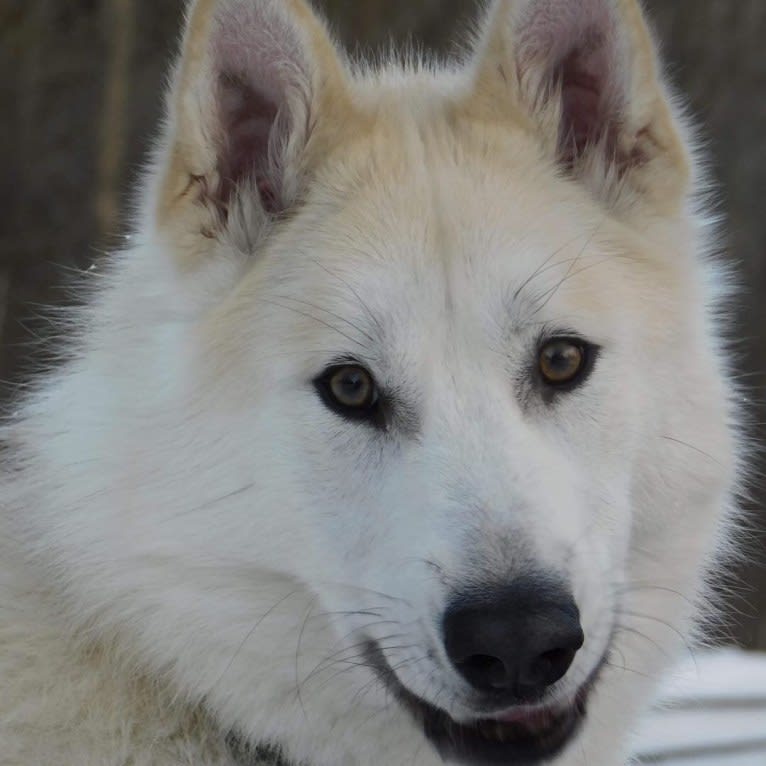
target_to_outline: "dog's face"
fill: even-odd
[[[359,149],[358,165],[348,155],[315,206],[311,200],[266,250],[262,264],[244,284],[229,319],[252,339],[234,364],[219,363],[220,370],[253,387],[241,405],[259,416],[246,438],[269,449],[253,462],[254,492],[242,504],[243,514],[257,513],[260,492],[278,499],[279,512],[269,516],[270,535],[250,551],[255,562],[268,562],[310,584],[356,642],[368,640],[380,664],[403,688],[463,721],[523,704],[571,705],[600,667],[617,620],[616,600],[626,575],[636,462],[648,445],[643,413],[659,368],[671,373],[675,363],[658,344],[657,306],[648,281],[676,278],[645,254],[638,238],[613,223],[569,183],[528,162],[524,135],[498,136],[485,155],[467,149],[458,162],[450,156],[450,140],[470,144],[470,136],[450,135],[420,147],[412,124]],[[519,682],[514,653],[551,659],[550,682]],[[299,536],[301,555],[289,561],[274,545],[274,534],[291,548]],[[485,634],[491,621],[504,620],[505,648]],[[556,622],[553,631],[536,633],[536,622]],[[463,622],[476,641],[462,648]]]
[[[253,487],[239,499],[220,545],[229,550],[229,533],[263,514],[270,532],[257,540],[239,539],[254,564],[289,574],[312,587],[356,653],[363,659],[413,708],[427,702],[465,724],[505,713],[505,726],[462,730],[461,757],[505,761],[510,757],[554,752],[572,733],[618,626],[618,598],[629,575],[628,546],[645,456],[660,448],[647,412],[673,404],[656,382],[674,377],[681,348],[692,339],[669,342],[663,337],[672,313],[656,284],[672,289],[680,272],[648,249],[641,237],[608,217],[576,184],[535,160],[532,140],[510,125],[501,130],[458,123],[421,141],[416,123],[401,115],[330,164],[295,217],[277,231],[221,316],[216,313],[209,357],[229,385],[248,428],[238,428]],[[424,706],[437,744],[450,750],[448,726]]]
[[[634,2],[542,0],[495,4],[476,58],[461,72],[349,77],[316,20],[301,3],[225,0],[194,6],[170,112],[168,144],[151,198],[150,236],[170,254],[185,321],[173,325],[172,365],[183,371],[183,391],[170,406],[184,424],[165,428],[157,443],[176,449],[157,522],[147,543],[127,542],[152,555],[207,567],[197,599],[183,586],[186,628],[219,628],[224,668],[212,661],[198,688],[224,677],[238,688],[270,688],[266,665],[280,638],[289,641],[290,662],[274,657],[276,688],[299,689],[305,705],[349,672],[358,704],[385,710],[389,694],[445,756],[467,763],[537,762],[552,757],[573,739],[624,620],[623,591],[633,584],[638,543],[658,530],[682,498],[707,507],[726,485],[728,456],[721,388],[704,336],[702,290],[688,246],[694,230],[686,221],[687,158],[655,69],[652,47]],[[228,673],[259,622],[278,615],[284,630],[265,627],[259,664]],[[311,606],[290,617],[269,583],[281,578],[312,594]],[[246,708],[218,690],[221,709],[233,704],[238,725],[247,729]],[[317,637],[317,614],[331,627],[330,653]],[[300,668],[301,643],[318,657],[316,667]]]

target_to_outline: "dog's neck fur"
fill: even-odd
[[[16,605],[0,612],[0,675],[4,680],[0,704],[0,738],[3,742],[0,764],[25,763],[100,764],[114,766],[124,761],[121,754],[130,749],[141,763],[153,762],[158,750],[178,756],[172,763],[186,763],[191,752],[194,761],[212,766],[313,766],[288,761],[277,748],[256,743],[248,744],[233,734],[226,736],[218,721],[201,705],[182,700],[176,689],[144,676],[135,665],[121,665],[108,644],[68,642],[63,635],[64,627],[47,592],[43,591],[35,580],[25,578],[25,567],[8,567],[18,557],[0,544],[0,592],[3,602]],[[40,723],[37,735],[31,739],[21,738],[11,724],[19,709],[31,710]],[[51,691],[51,678],[56,678],[58,696]],[[18,673],[20,668],[37,668],[39,672]],[[26,602],[20,600],[19,592],[25,593]]]
[[[299,765],[291,762],[284,756],[281,748],[268,745],[255,745],[244,743],[237,735],[230,735],[227,740],[236,762],[242,766],[311,766],[305,762]]]

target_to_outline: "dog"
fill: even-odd
[[[413,58],[375,68],[347,59],[305,0],[198,0],[190,5],[158,143],[138,191],[132,242],[88,279],[86,305],[71,316],[73,347],[66,361],[32,385],[3,425],[2,546],[0,633],[0,763],[4,766],[407,766],[521,764],[612,766],[628,762],[630,737],[662,674],[694,637],[709,611],[710,581],[731,549],[745,451],[736,391],[724,340],[728,276],[710,255],[716,240],[693,134],[661,71],[654,42],[637,0],[495,0],[462,59],[443,65]]]

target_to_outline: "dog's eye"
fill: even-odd
[[[370,374],[361,367],[347,366],[335,370],[329,378],[329,387],[333,397],[339,405],[350,408],[359,409],[365,409],[372,405],[376,398],[376,390],[374,382]]]
[[[543,380],[548,385],[558,387],[570,386],[577,383],[583,376],[587,369],[588,361],[588,347],[583,341],[563,338],[557,338],[547,342],[540,348],[538,360],[539,370]]]
[[[320,377],[315,380],[315,384],[324,402],[332,409],[346,416],[357,418],[363,418],[370,417],[375,410],[379,397],[377,386],[371,374],[361,366],[352,364],[333,366],[326,370]]]

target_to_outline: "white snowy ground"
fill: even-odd
[[[766,766],[766,655],[748,654],[731,648],[697,656],[695,661],[686,661],[666,684],[661,694],[661,703],[644,723],[637,738],[636,751],[640,765],[659,764],[669,766]]]

